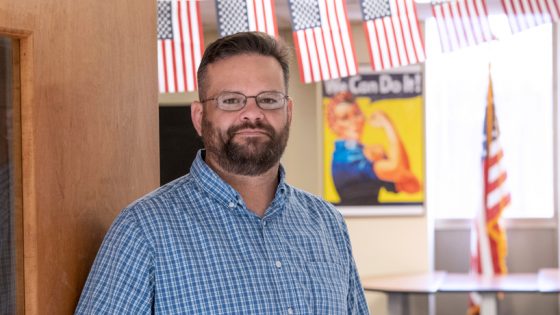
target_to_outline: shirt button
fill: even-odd
[[[275,264],[275,265],[277,268],[281,268],[282,267],[282,263],[280,261],[276,261]]]
[[[294,312],[292,308],[290,308],[292,307],[288,308],[287,313],[290,315],[294,314]]]
[[[229,202],[228,207],[230,208],[234,208],[235,207],[235,203],[231,202]]]
[[[262,223],[263,226],[266,226],[267,225],[267,221],[263,220]]]

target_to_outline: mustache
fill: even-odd
[[[262,121],[258,121],[254,122],[247,121],[243,123],[238,125],[232,126],[228,128],[227,133],[230,138],[237,132],[244,129],[252,129],[259,130],[263,131],[271,137],[275,137],[275,131],[273,127],[271,125],[263,123]]]

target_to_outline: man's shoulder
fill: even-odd
[[[155,215],[163,210],[170,209],[183,205],[191,199],[196,199],[196,186],[192,177],[189,173],[172,181],[158,188],[134,201],[121,211],[124,213],[130,212],[140,216],[147,215]]]
[[[291,192],[291,202],[296,204],[300,206],[309,212],[313,214],[329,217],[338,221],[342,221],[342,216],[339,211],[335,208],[333,204],[325,200],[321,197],[301,189],[288,185]]]

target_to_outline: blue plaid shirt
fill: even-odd
[[[207,166],[199,151],[189,174],[166,185],[135,202],[121,212],[106,235],[92,268],[76,310],[76,314],[319,314],[369,314],[352,255],[347,229],[342,217],[332,205],[285,183],[284,170],[280,168],[280,180],[274,198],[262,219],[247,209],[240,195]]]

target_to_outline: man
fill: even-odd
[[[92,268],[77,309],[78,314],[367,314],[367,307],[352,256],[347,230],[341,215],[328,203],[287,184],[279,161],[287,142],[293,104],[286,94],[289,74],[286,48],[268,36],[260,33],[240,33],[219,39],[207,48],[198,71],[200,101],[192,104],[191,113],[194,126],[204,142],[205,150],[198,153],[189,174],[170,183],[137,201],[121,212],[108,233]]]
[[[407,153],[394,125],[386,114],[382,111],[375,111],[367,120],[350,92],[343,92],[334,96],[327,106],[327,120],[330,128],[336,136],[335,147],[332,160],[332,175],[335,186],[340,198],[340,205],[372,205],[379,204],[378,196],[382,188],[390,192],[402,192],[413,193],[419,191],[421,187],[419,181],[410,169]],[[366,122],[376,128],[382,128],[387,136],[389,146],[387,151],[380,145],[362,145],[362,135]]]

